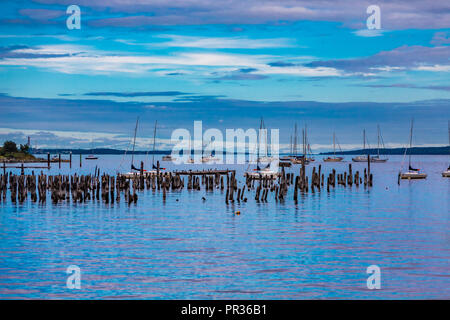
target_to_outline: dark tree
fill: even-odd
[[[29,149],[30,149],[28,145],[24,145],[20,144],[20,152],[25,153],[29,153]]]
[[[16,143],[12,141],[5,141],[3,145],[3,151],[9,153],[18,152]]]

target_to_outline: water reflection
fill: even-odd
[[[226,205],[223,192],[187,191],[169,192],[164,204],[161,191],[143,191],[136,205],[127,206],[124,202],[105,205],[92,200],[86,203],[34,204],[27,202],[23,204],[0,203],[0,298],[149,298],[263,299],[348,298],[448,298],[450,294],[450,240],[449,206],[450,179],[441,178],[440,173],[447,163],[447,157],[418,157],[430,177],[422,181],[403,181],[397,186],[397,175],[401,159],[393,156],[387,164],[373,164],[374,187],[368,191],[362,186],[298,195],[298,205],[294,203],[291,189],[283,203],[275,202],[271,193],[267,203],[257,203],[246,190],[248,201]],[[93,173],[95,166],[101,163],[101,172],[115,173],[122,156],[101,156],[100,162],[84,162],[82,169],[75,165],[70,171],[63,164],[62,173]],[[382,275],[382,290],[370,292],[366,287],[366,267],[372,264],[380,265]],[[82,289],[75,291],[66,288],[66,267],[73,263],[82,269]],[[347,169],[348,163],[321,164],[325,175],[334,167],[339,172]],[[238,178],[242,184],[244,167],[236,167]],[[363,171],[364,164],[353,164],[353,171]],[[60,173],[57,166],[51,169],[52,174]],[[287,171],[298,173],[298,166]],[[164,165],[169,169],[174,168],[169,164]],[[240,215],[233,214],[239,209]],[[219,168],[226,166],[210,165]]]

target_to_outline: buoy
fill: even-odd
[[[240,211],[236,211],[235,213],[236,215],[240,215]]]

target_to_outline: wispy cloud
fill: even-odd
[[[159,75],[169,73],[170,71],[161,72],[161,69],[176,69],[188,65],[193,72],[195,67],[232,67],[240,69],[239,73],[243,74],[242,70],[249,69],[255,69],[252,75],[238,77],[231,75],[230,80],[240,78],[250,80],[262,79],[271,74],[281,74],[303,76],[341,76],[337,70],[331,67],[309,67],[298,65],[291,67],[285,66],[281,67],[271,66],[266,63],[274,58],[268,55],[233,54],[217,52],[207,52],[203,53],[193,52],[186,52],[170,55],[122,55],[115,53],[103,52],[99,50],[93,50],[86,46],[64,45],[47,45],[31,48],[12,48],[4,59],[0,59],[0,65],[9,66],[29,66],[43,68],[70,74],[83,74],[138,73],[154,72]],[[225,78],[231,74],[225,74]]]
[[[105,96],[126,97],[147,97],[166,96],[173,96],[186,95],[191,93],[186,93],[178,91],[162,91],[160,92],[92,92],[86,93],[83,95],[90,96]]]
[[[171,40],[160,43],[161,46],[176,47],[201,48],[208,49],[234,48],[245,49],[257,49],[277,47],[294,47],[294,42],[292,39],[282,38],[251,39],[246,37],[205,37],[191,36],[169,35],[160,35],[159,38],[167,38]]]
[[[446,86],[434,85],[423,86],[411,84],[402,84],[396,83],[398,84],[378,84],[358,85],[361,86],[375,88],[396,88],[417,89],[437,90],[441,91],[450,91],[450,86]]]
[[[291,67],[296,66],[296,64],[288,62],[278,61],[274,61],[276,62],[269,62],[268,65],[272,67]]]
[[[353,33],[358,36],[363,37],[378,37],[383,35],[386,31],[387,30],[377,29],[362,29],[358,30],[353,32]]]
[[[446,45],[450,44],[450,32],[436,32],[433,37],[431,41],[431,44],[438,46],[442,45]]]
[[[450,54],[450,47],[425,47],[417,46],[402,46],[390,51],[383,51],[370,57],[342,59],[319,61],[315,61],[305,64],[309,67],[325,67],[334,68],[348,72],[363,72],[384,71],[392,71],[406,69],[411,69],[433,71],[446,71],[450,64],[449,58]]]

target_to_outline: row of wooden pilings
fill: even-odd
[[[306,174],[306,167],[303,163],[298,174],[286,173],[283,167],[276,179],[262,175],[252,175],[246,176],[245,184],[239,187],[235,170],[213,170],[181,172],[162,172],[158,165],[156,173],[144,174],[143,170],[133,175],[124,175],[118,174],[114,176],[106,174],[100,175],[100,170],[96,168],[94,174],[84,175],[60,175],[48,176],[42,173],[36,176],[33,171],[31,175],[16,175],[7,173],[0,176],[0,201],[5,201],[9,181],[9,186],[12,202],[24,202],[29,194],[32,202],[46,203],[47,192],[50,192],[52,203],[66,202],[71,200],[75,203],[93,200],[102,201],[106,203],[120,202],[122,193],[126,203],[136,203],[138,199],[138,192],[145,189],[162,191],[162,197],[165,202],[168,191],[179,191],[184,189],[186,180],[180,176],[187,175],[187,190],[199,191],[203,189],[209,193],[216,189],[225,190],[225,204],[247,202],[246,189],[248,193],[255,189],[254,199],[258,202],[267,202],[270,192],[276,201],[282,201],[286,200],[289,188],[293,186],[293,199],[297,204],[298,198],[298,193],[319,192],[326,187],[328,192],[337,185],[345,187],[359,186],[363,184],[365,188],[373,186],[373,176],[370,172],[370,165],[365,169],[362,177],[358,170],[354,174],[350,163],[347,171],[339,174],[333,168],[326,178],[322,171],[322,166],[313,167],[310,178]]]
[[[321,191],[325,186],[325,176],[322,172],[322,168],[320,164],[317,171],[313,166],[310,180],[306,173],[306,166],[302,164],[299,175],[295,177],[294,173],[285,173],[284,167],[276,180],[264,175],[257,176],[253,175],[246,178],[246,185],[249,191],[255,188],[255,182],[259,183],[256,188],[255,199],[258,202],[267,202],[268,193],[274,193],[275,201],[281,201],[285,200],[289,188],[292,184],[294,188],[293,195],[293,199],[296,204],[298,200],[298,193],[308,193],[310,189],[312,193]],[[327,192],[330,192],[330,188],[336,188],[336,185],[346,187],[352,187],[353,183],[357,188],[362,183],[365,188],[373,186],[373,176],[370,172],[370,166],[364,169],[364,180],[360,175],[358,170],[354,175],[352,169],[352,164],[349,164],[348,172],[337,174],[334,168],[328,175],[326,181],[326,186]],[[226,203],[230,200],[226,196]]]
[[[0,175],[0,201],[6,201],[6,194],[9,181],[10,196],[13,203],[17,202],[22,203],[27,199],[29,194],[32,202],[46,203],[47,197],[47,193],[50,192],[51,201],[55,204],[72,200],[74,203],[79,202],[81,203],[90,200],[101,200],[106,203],[119,202],[122,192],[126,203],[136,203],[138,198],[136,191],[138,184],[137,179],[128,179],[121,175],[113,176],[104,174],[100,176],[99,172],[93,175],[60,175],[48,176],[42,173],[36,176],[33,171],[31,175],[16,175],[7,173]]]

